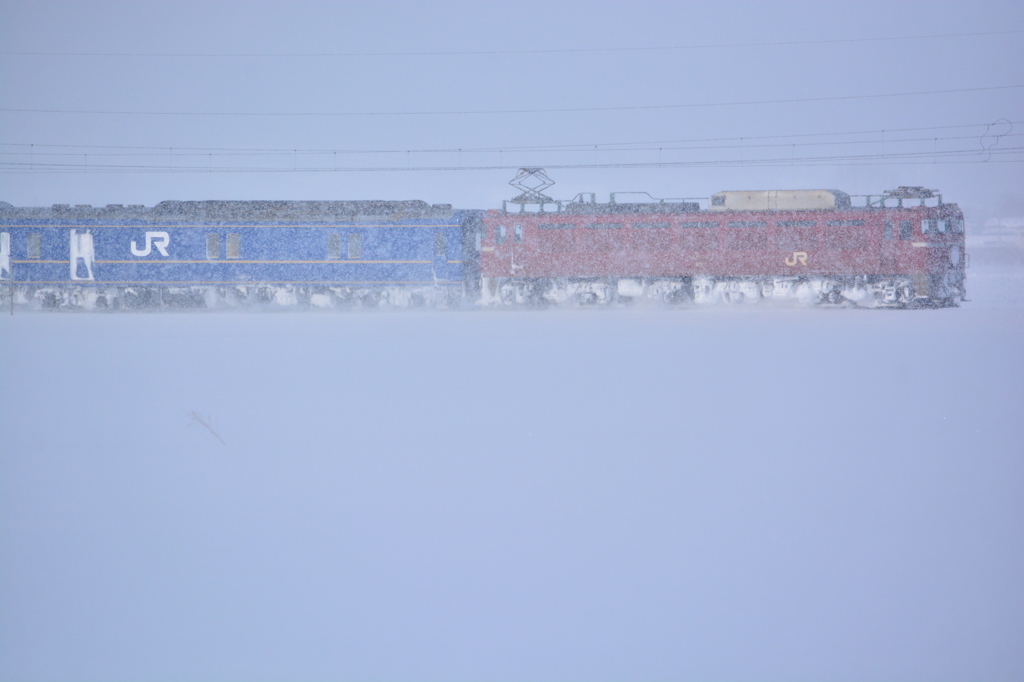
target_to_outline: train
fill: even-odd
[[[838,190],[726,191],[702,198],[656,198],[644,193],[613,193],[601,203],[592,192],[557,201],[544,193],[553,183],[542,168],[522,168],[511,184],[522,192],[495,209],[455,209],[452,205],[410,201],[164,201],[150,208],[138,205],[19,207],[0,201],[0,305],[16,308],[67,310],[263,307],[336,309],[591,306],[630,305],[643,301],[674,305],[785,303],[893,308],[952,307],[967,299],[964,216],[956,204],[945,202],[938,190],[906,186],[874,195],[853,196]]]
[[[431,205],[421,201],[164,201],[152,207],[112,205],[102,207],[55,205],[49,208],[18,208],[0,203],[0,289],[7,285],[8,305],[55,309],[216,308],[252,304],[275,306],[352,307],[455,305],[463,299],[467,267],[463,261],[465,232],[480,212],[453,210],[450,205]]]

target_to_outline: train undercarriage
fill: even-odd
[[[479,306],[600,306],[645,303],[700,306],[723,305],[757,305],[838,306],[872,308],[921,308],[954,307],[964,298],[963,280],[951,273],[942,279],[895,275],[891,276],[751,277],[609,278],[484,278]]]
[[[931,308],[956,306],[964,297],[964,282],[953,270],[944,278],[914,276],[728,277],[629,278],[483,278],[477,294],[468,295],[461,284],[368,287],[273,284],[166,286],[68,286],[17,284],[0,285],[0,309],[101,311],[105,310],[294,309],[352,310],[387,309],[453,309],[472,302],[485,307],[575,307],[650,304],[699,307],[723,305],[839,306],[869,308]]]
[[[365,309],[453,308],[459,306],[463,298],[462,285],[357,287],[339,286],[266,284],[212,286],[94,286],[12,285],[0,285],[0,310],[66,310],[70,311],[243,309],[248,308],[289,310],[300,309]]]

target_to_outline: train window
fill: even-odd
[[[620,223],[589,223],[585,226],[590,229],[621,229],[623,225]]]
[[[434,247],[434,256],[440,258],[446,256],[446,236],[444,232],[437,231],[439,232],[435,232]]]
[[[541,223],[536,226],[540,229],[572,229],[576,226],[572,223]]]
[[[951,233],[962,234],[964,231],[964,220],[961,216],[950,220],[950,229]]]
[[[341,235],[336,233],[331,233],[327,235],[327,259],[341,259]]]
[[[220,255],[220,236],[216,233],[207,233],[206,240],[206,257],[209,259],[217,259]]]
[[[671,227],[671,223],[667,222],[646,222],[642,223],[633,223],[632,228],[649,229],[666,229]]]
[[[506,225],[498,225],[495,229],[495,243],[500,245],[505,243],[506,235]]]
[[[482,228],[475,232],[475,250],[480,252],[482,245],[482,240],[486,232],[486,228]]]
[[[348,259],[361,259],[361,239],[362,235],[358,233],[349,233],[347,240],[347,253]]]
[[[27,258],[32,259],[37,259],[41,258],[41,239],[39,233],[29,233],[27,236]]]
[[[912,239],[912,222],[909,220],[902,220],[900,223],[900,239],[905,241]]]
[[[728,227],[733,228],[758,228],[767,226],[767,221],[728,221]]]
[[[935,232],[937,229],[936,223],[938,222],[934,219],[923,219],[921,222],[921,233],[926,234],[930,232]]]
[[[787,221],[778,221],[776,226],[785,228],[796,227],[815,227],[818,223],[814,220],[791,220]]]
[[[890,221],[885,221],[883,228],[883,240],[891,240],[893,237],[893,223]]]
[[[231,259],[236,259],[240,258],[240,237],[238,233],[228,233],[226,236],[226,258]]]
[[[939,219],[935,222],[937,222],[937,229],[939,233],[945,233],[947,228],[947,219]]]
[[[515,224],[513,230],[514,241],[517,243],[521,243],[523,240],[523,230],[521,224]]]
[[[831,227],[862,227],[866,224],[864,220],[832,220],[830,221],[826,221],[826,226]]]
[[[719,223],[712,221],[703,221],[701,222],[683,222],[679,223],[679,227],[688,228],[719,228]],[[666,222],[665,227],[669,226]]]

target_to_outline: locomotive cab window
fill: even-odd
[[[444,232],[439,231],[435,233],[434,246],[434,253],[435,257],[440,258],[444,257],[446,254],[446,236]]]
[[[206,255],[207,259],[217,259],[220,255],[220,236],[216,233],[208,233],[206,237]]]
[[[358,233],[349,233],[347,241],[347,253],[348,259],[354,260],[361,259],[361,239],[362,235]]]
[[[885,221],[883,228],[883,240],[891,240],[893,237],[893,223],[890,221]]]
[[[29,233],[27,236],[27,258],[32,259],[37,259],[41,258],[41,239],[39,233]]]
[[[905,241],[912,239],[912,222],[909,220],[901,220],[900,223],[900,239]]]
[[[506,226],[502,225],[498,225],[495,229],[495,243],[500,245],[505,243],[506,235]]]
[[[521,243],[523,240],[523,230],[521,224],[515,224],[513,228],[513,235],[515,243]]]
[[[230,233],[226,235],[226,258],[231,259],[236,259],[240,258],[240,235],[237,233]]]
[[[925,219],[921,221],[921,234],[936,233],[946,233],[947,221],[944,219]]]

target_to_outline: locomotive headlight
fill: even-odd
[[[959,265],[961,257],[961,252],[959,246],[951,246],[949,253],[949,259],[951,264],[955,267]]]

